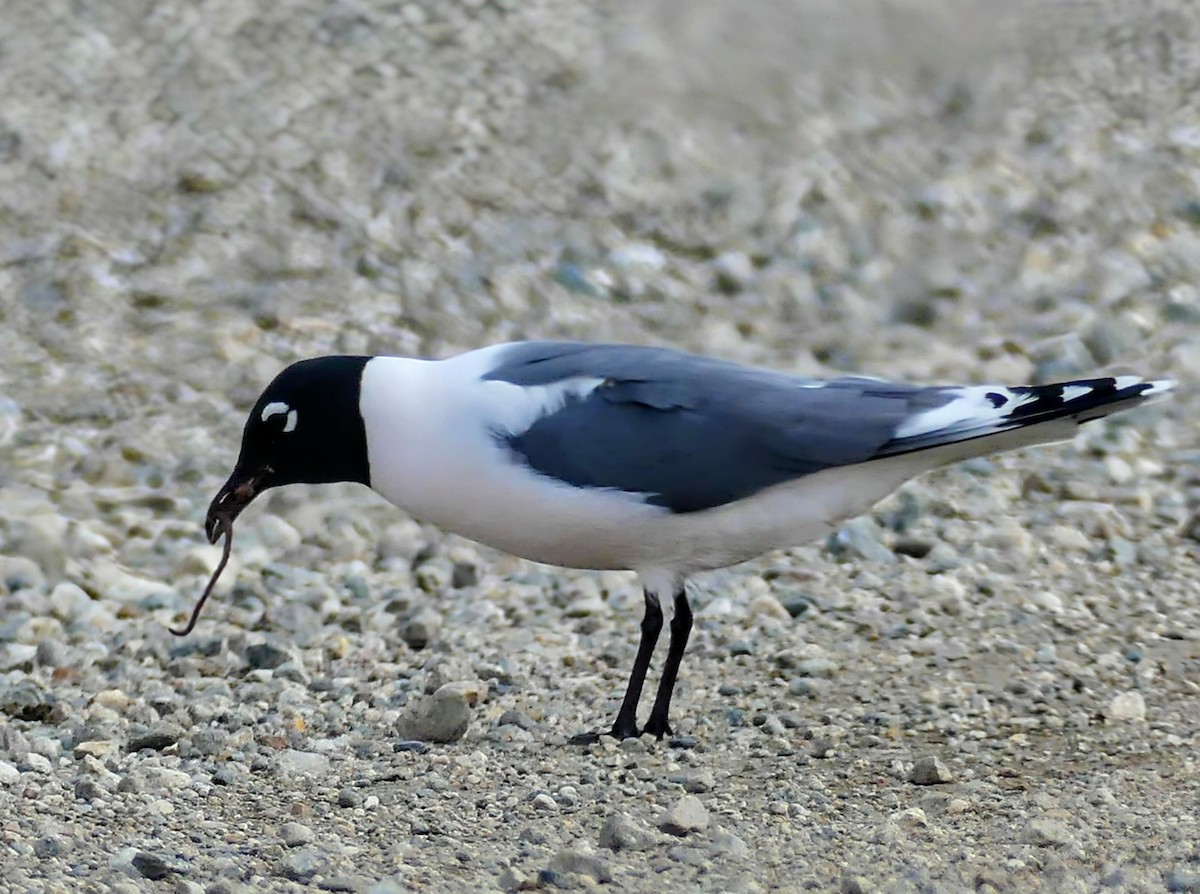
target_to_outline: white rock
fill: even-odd
[[[301,775],[322,776],[328,773],[331,764],[330,758],[324,755],[292,749],[281,751],[277,758],[277,768],[282,775]]]
[[[1146,707],[1144,698],[1140,692],[1130,691],[1114,696],[1110,701],[1107,714],[1111,720],[1142,722],[1146,719]]]
[[[659,822],[659,827],[670,834],[682,837],[695,832],[699,832],[708,828],[710,821],[709,813],[700,800],[692,794],[684,796],[666,810]]]
[[[16,783],[20,777],[20,773],[16,767],[9,763],[0,760],[0,785],[11,785]]]

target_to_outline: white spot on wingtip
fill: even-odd
[[[1068,402],[1073,401],[1091,394],[1094,390],[1091,386],[1070,385],[1063,387],[1062,396],[1063,402]]]

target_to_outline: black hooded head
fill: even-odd
[[[228,526],[257,495],[268,488],[295,483],[370,482],[365,426],[360,413],[360,389],[364,366],[372,358],[364,356],[327,356],[296,362],[281,372],[262,393],[245,423],[240,454],[232,474],[210,505],[205,529],[214,543],[221,531],[218,521]]]

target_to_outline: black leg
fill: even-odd
[[[637,709],[652,655],[663,625],[663,615],[658,595],[644,589],[645,610],[641,625],[641,638],[623,701],[610,733],[614,738],[623,739],[639,736],[636,718]],[[572,744],[592,744],[599,740],[599,733],[586,733],[571,738]],[[671,624],[673,632],[675,622]]]
[[[668,718],[670,703],[677,678],[679,669],[686,647],[693,621],[693,615],[684,589],[681,587],[674,595],[674,613],[670,626],[671,634],[667,659],[654,704],[643,732],[653,734],[658,740],[671,733]]]

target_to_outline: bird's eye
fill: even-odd
[[[280,401],[267,404],[264,408],[261,414],[261,420],[265,423],[275,416],[280,415],[284,416],[284,424],[282,430],[285,433],[295,430],[298,422],[298,415],[296,410],[291,408],[285,403]]]

